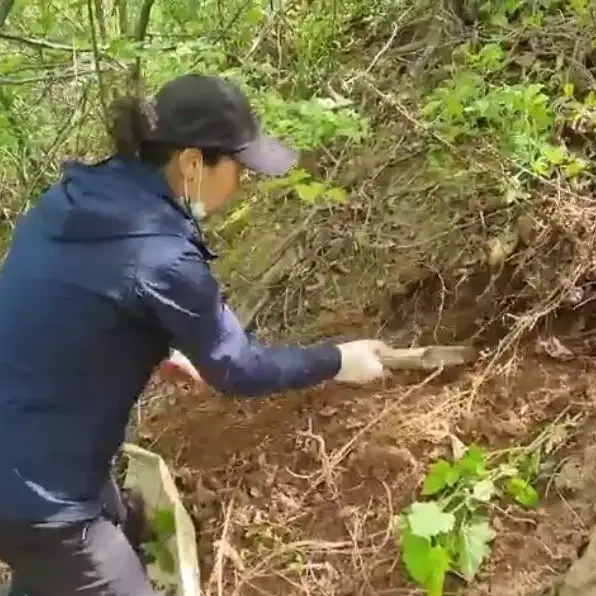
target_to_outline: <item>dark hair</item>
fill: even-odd
[[[147,130],[148,124],[142,108],[142,100],[135,97],[127,97],[116,100],[112,107],[111,121],[109,130],[115,156],[127,161],[138,160],[157,169],[162,168],[169,162],[175,152],[188,148],[172,143],[143,140]],[[218,149],[209,148],[205,149],[198,147],[202,153],[204,161],[209,166],[215,165],[226,154]]]

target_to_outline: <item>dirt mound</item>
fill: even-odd
[[[596,517],[589,485],[569,487],[572,464],[563,464],[595,439],[588,430],[596,415],[595,368],[588,359],[562,363],[530,354],[520,354],[516,367],[478,389],[476,381],[482,366],[429,378],[419,374],[401,374],[374,390],[352,389],[330,384],[323,388],[264,400],[222,400],[210,394],[195,395],[156,383],[148,394],[155,396],[151,412],[143,420],[144,441],[170,458],[197,523],[204,583],[208,592],[220,583],[228,594],[403,594],[411,588],[401,564],[394,532],[395,516],[414,499],[431,460],[448,454],[454,436],[465,443],[477,442],[493,449],[504,449],[530,439],[554,420],[563,421],[551,438],[557,449],[541,487],[545,496],[539,510],[529,513],[512,504],[491,509],[492,524],[498,531],[491,559],[472,588],[454,579],[448,589],[452,593],[531,596],[547,593],[576,558]],[[563,465],[564,479],[555,482],[559,465]]]

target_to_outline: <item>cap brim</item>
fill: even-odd
[[[236,159],[250,170],[267,175],[279,176],[285,174],[297,164],[298,158],[298,153],[283,144],[278,140],[272,137],[262,135],[235,155]]]

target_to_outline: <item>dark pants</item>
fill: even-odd
[[[62,524],[34,524],[0,521],[0,559],[7,563],[12,570],[15,586],[18,592],[24,592],[29,596],[73,596],[81,594],[87,596],[156,596],[146,575],[137,553],[125,535],[110,516],[91,521]]]

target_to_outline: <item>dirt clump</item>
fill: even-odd
[[[570,509],[582,519],[590,517],[590,524],[586,528],[594,524],[594,511],[596,511],[596,503],[594,499],[596,480],[595,476],[596,468],[596,437],[591,437],[592,442],[581,452],[572,457],[565,463],[556,479],[557,486],[571,496],[566,502]],[[577,544],[576,552],[577,558],[563,578],[557,596],[596,596],[596,528],[592,528],[590,532],[584,531],[584,542]]]

